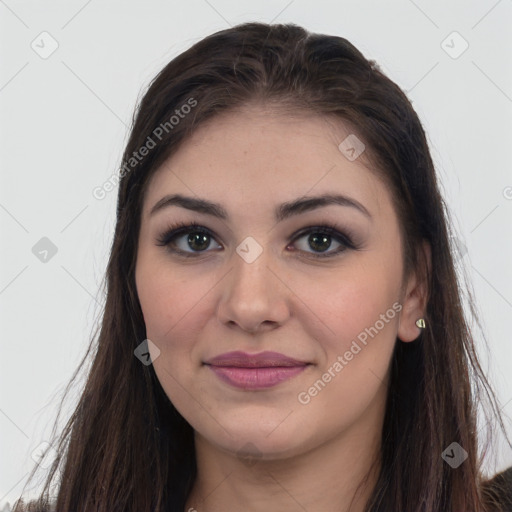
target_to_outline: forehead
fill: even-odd
[[[144,207],[144,215],[165,194],[172,192],[211,198],[234,208],[240,207],[245,210],[249,207],[262,211],[271,208],[273,204],[301,196],[335,192],[351,195],[378,215],[384,202],[391,203],[388,188],[369,165],[363,140],[344,123],[331,118],[309,114],[291,114],[253,106],[216,116],[203,123],[153,175],[147,189]]]

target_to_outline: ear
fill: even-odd
[[[417,319],[425,318],[426,305],[428,298],[428,276],[431,270],[431,248],[429,243],[424,241],[419,249],[424,252],[420,255],[420,269],[425,269],[421,272],[416,270],[412,271],[406,284],[399,321],[397,337],[404,342],[411,342],[418,338],[422,331],[416,324]],[[426,267],[421,264],[421,257],[423,256],[426,263]],[[428,329],[428,320],[426,322]]]

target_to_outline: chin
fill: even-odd
[[[303,425],[296,425],[290,422],[287,426],[281,415],[280,421],[261,421],[261,416],[258,422],[233,422],[231,426],[225,422],[226,428],[232,435],[227,434],[224,430],[222,436],[210,435],[201,432],[202,437],[225,452],[243,459],[279,460],[297,455],[305,451],[306,446],[312,439]]]
[[[232,442],[220,447],[226,452],[242,460],[249,461],[255,461],[260,460],[273,461],[286,459],[297,455],[303,451],[303,445],[297,444],[295,440],[292,444],[289,439],[275,439],[271,442],[263,436],[259,438],[249,436],[245,436],[239,438],[236,442]]]

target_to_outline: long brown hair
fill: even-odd
[[[98,338],[95,334],[83,362],[92,351],[94,356],[79,403],[54,447],[58,453],[37,506],[43,507],[55,475],[60,476],[56,506],[57,511],[183,511],[197,472],[192,429],[165,395],[152,366],[143,365],[134,355],[135,348],[147,337],[134,279],[143,197],[151,176],[205,120],[255,101],[272,103],[288,108],[337,118],[353,127],[367,146],[374,167],[389,183],[403,235],[405,271],[418,270],[428,286],[427,327],[414,343],[397,342],[392,362],[390,385],[382,435],[380,476],[367,507],[367,511],[477,512],[491,509],[483,503],[481,460],[478,449],[476,417],[478,404],[485,402],[497,423],[503,428],[496,400],[477,360],[472,333],[463,310],[463,290],[456,273],[447,209],[441,196],[424,130],[408,98],[379,68],[342,37],[313,34],[294,24],[245,23],[208,36],[172,60],[152,81],[136,110],[120,170],[116,227],[106,275],[106,302]],[[468,459],[455,470],[441,458],[443,451],[455,441],[468,453]],[[424,240],[431,245],[431,271],[425,264],[418,249]],[[149,148],[143,159],[132,160],[142,147]],[[470,315],[477,318],[470,292]]]

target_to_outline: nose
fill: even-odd
[[[233,268],[222,281],[222,289],[217,312],[219,321],[230,328],[237,329],[254,334],[275,329],[287,321],[290,315],[290,290],[285,285],[286,277],[281,274],[272,260],[272,254],[265,248],[256,260],[249,263],[235,252],[233,256]]]

